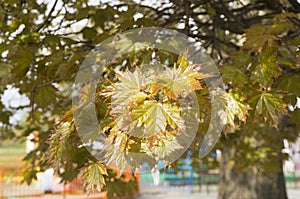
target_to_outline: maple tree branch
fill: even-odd
[[[48,25],[51,21],[50,19],[52,14],[53,14],[53,13],[58,2],[58,0],[55,0],[54,4],[51,9],[49,13],[44,21],[44,23],[43,23],[37,28],[36,32],[39,32],[44,26]]]

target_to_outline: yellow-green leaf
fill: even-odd
[[[83,176],[82,178],[86,189],[88,193],[94,192],[95,186],[98,191],[102,190],[101,189],[105,184],[105,182],[104,175],[108,175],[106,170],[104,166],[101,163],[97,162],[93,162],[95,163],[91,163],[83,168]]]
[[[254,119],[258,119],[262,117],[263,117],[264,121],[268,122],[272,125],[276,127],[278,127],[277,126],[279,122],[279,114],[287,114],[286,105],[282,100],[279,95],[277,95],[272,93],[264,92],[263,92],[259,94],[250,99],[250,103],[252,107]]]

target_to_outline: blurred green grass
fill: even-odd
[[[11,140],[9,141],[0,141],[0,167],[10,168],[19,167],[22,163],[22,159],[26,154],[26,148],[25,143],[21,143]]]

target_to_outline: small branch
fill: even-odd
[[[52,84],[58,82],[62,80],[64,78],[57,78],[48,82],[42,83],[44,84],[40,84],[34,87],[36,88],[36,89],[44,87]]]
[[[189,23],[190,13],[190,9],[191,3],[187,0],[185,2],[185,17],[186,15],[185,24],[185,33],[188,34],[189,32]]]
[[[297,26],[300,27],[300,22],[297,18],[287,17],[289,20]]]
[[[39,32],[44,26],[49,24],[51,20],[50,20],[52,13],[53,13],[58,2],[58,0],[55,0],[54,4],[51,9],[44,22],[45,23],[43,23],[37,28],[36,32]]]
[[[288,0],[291,5],[292,5],[295,10],[296,11],[300,12],[300,5],[299,1],[295,0]]]
[[[31,110],[31,119],[33,123],[35,117],[34,116],[34,108],[35,100],[36,86],[34,86],[31,92],[31,104],[30,102]]]

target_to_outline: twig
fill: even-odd
[[[50,23],[50,20],[49,20],[52,14],[53,13],[58,2],[58,0],[55,0],[54,4],[51,9],[44,22],[45,23],[43,23],[37,28],[36,32],[38,32],[46,25]]]
[[[191,4],[190,1],[186,0],[185,3],[185,17],[186,15],[185,24],[185,33],[188,34],[189,32],[189,25],[190,11]]]

